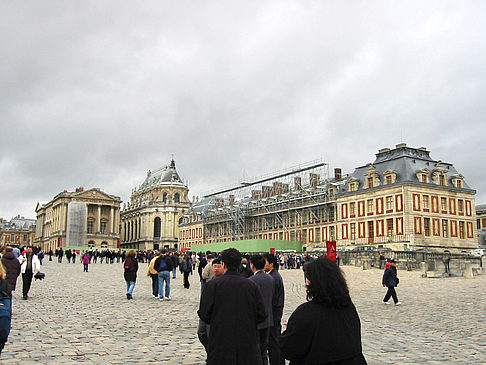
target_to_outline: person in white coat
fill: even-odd
[[[32,251],[32,247],[28,246],[23,254],[24,255],[19,256],[19,260],[21,264],[21,270],[23,286],[23,299],[26,300],[28,299],[28,293],[30,289],[34,273],[40,272],[40,262],[37,256]]]

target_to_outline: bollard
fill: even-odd
[[[421,277],[426,278],[427,278],[427,269],[426,264],[425,262],[421,262],[420,265],[421,273]]]
[[[474,277],[472,270],[472,266],[471,261],[466,261],[465,264],[465,268],[463,273],[463,277],[467,279],[473,279]]]
[[[369,260],[365,259],[362,262],[363,270],[368,270],[370,267]]]

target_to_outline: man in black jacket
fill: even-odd
[[[279,267],[277,259],[275,255],[266,253],[264,256],[266,262],[265,264],[264,271],[268,273],[274,280],[274,290],[272,298],[272,305],[273,325],[269,331],[269,339],[268,352],[270,363],[272,365],[285,365],[285,359],[281,353],[279,344],[279,340],[281,333],[281,320],[283,313],[285,293],[284,292],[284,286],[282,278],[278,271],[278,267]]]
[[[382,281],[383,288],[387,286],[388,290],[383,300],[384,304],[389,305],[388,301],[392,296],[395,305],[401,305],[401,302],[398,301],[397,295],[395,289],[399,282],[397,275],[396,262],[393,258],[390,262],[390,266],[385,270]]]
[[[268,365],[268,353],[269,331],[272,326],[273,328],[273,322],[272,303],[274,288],[274,279],[269,275],[264,272],[265,260],[262,255],[255,255],[251,257],[251,268],[253,275],[249,279],[256,283],[259,287],[268,316],[264,322],[258,324],[258,343],[263,365]]]
[[[206,286],[202,294],[198,314],[202,321],[210,324],[207,365],[261,365],[261,358],[258,351],[257,340],[257,324],[263,322],[267,316],[262,296],[258,287],[254,282],[239,275],[238,270],[241,260],[241,253],[236,249],[230,248],[223,251],[221,257],[226,273],[207,282]]]

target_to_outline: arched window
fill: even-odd
[[[180,201],[180,195],[179,193],[175,193],[174,198],[174,202],[179,203]]]
[[[101,248],[107,248],[108,247],[108,243],[105,241],[104,240],[101,244]]]
[[[88,247],[92,248],[95,247],[95,241],[91,240],[88,242]]]
[[[167,202],[167,197],[168,195],[165,191],[163,194],[163,202]]]
[[[182,224],[183,222],[183,218],[182,216],[179,220],[179,224]]]
[[[154,221],[154,238],[160,238],[161,236],[161,219],[158,217],[156,217]]]

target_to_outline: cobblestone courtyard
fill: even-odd
[[[50,364],[73,363],[112,364],[204,364],[205,354],[196,334],[200,286],[195,275],[191,277],[191,289],[183,289],[181,276],[172,281],[172,301],[159,302],[150,295],[151,281],[146,275],[146,264],[140,264],[139,275],[134,294],[134,300],[128,301],[125,295],[126,286],[123,277],[121,264],[92,264],[89,273],[83,273],[81,264],[56,263],[46,261],[42,269],[47,274],[44,282],[34,281],[28,302],[21,299],[21,278],[14,296],[12,330],[1,360],[1,364]],[[381,285],[381,270],[365,270],[347,265],[344,269],[351,290],[351,294],[361,318],[363,350],[369,364],[393,363],[398,364],[461,364],[486,363],[486,274],[471,280],[461,278],[439,279],[423,279],[418,272],[407,272],[399,269],[400,285],[397,290],[402,306],[385,306],[380,303],[386,291]],[[284,270],[282,274],[286,289],[285,321],[297,306],[305,300],[302,270]]]

